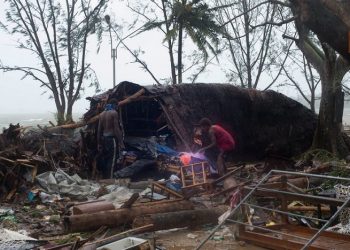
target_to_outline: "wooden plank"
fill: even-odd
[[[130,236],[133,235],[142,233],[147,232],[149,232],[153,230],[153,225],[151,224],[137,228],[131,229],[127,231],[120,233],[117,234],[104,239],[98,240],[89,244],[88,244],[81,249],[86,250],[87,248],[85,247],[88,247],[92,245],[96,247],[99,247],[116,241]]]
[[[143,215],[136,217],[133,223],[133,227],[137,227],[148,224],[154,224],[154,231],[176,228],[188,227],[192,228],[198,226],[208,224],[217,224],[217,221],[220,216],[227,211],[228,207],[226,206],[221,206],[210,209],[202,209],[190,210],[178,211],[167,213],[161,213],[150,215]]]
[[[296,200],[301,201],[305,201],[316,204],[324,204],[337,206],[341,206],[344,202],[344,201],[334,198],[322,197],[316,197],[311,195],[295,193],[294,194],[290,193],[290,194],[277,193],[272,190],[266,191],[268,190],[262,190],[261,188],[257,188],[257,189],[254,193],[254,195],[270,196],[275,197],[282,199],[281,198],[285,197],[287,201],[292,201]],[[247,190],[251,190],[254,188],[248,186],[243,188]]]
[[[181,172],[182,186],[183,187],[187,186],[186,185],[184,171],[182,166],[180,169]]]
[[[297,250],[301,249],[302,245],[303,244],[281,240],[272,236],[267,235],[260,233],[244,231],[245,232],[239,232],[239,236],[238,238],[239,240],[243,240],[268,249],[279,250]],[[316,249],[318,250],[323,250],[325,249]]]
[[[181,129],[181,131],[185,131],[183,127],[182,129],[182,123],[183,122],[176,122],[177,118],[179,121],[181,120],[177,117],[172,117],[170,116],[168,108],[161,102],[158,102],[160,105],[163,111],[166,116],[167,120],[170,124],[171,127],[175,132],[178,137],[186,148],[186,150],[191,151],[191,149],[188,143],[180,132]],[[177,125],[181,126],[180,130],[179,129],[176,125]]]
[[[153,182],[153,185],[169,193],[178,198],[179,198],[183,199],[184,197],[180,194],[160,184],[156,182]]]
[[[120,208],[129,208],[136,202],[139,197],[139,193],[134,193]]]
[[[191,169],[192,173],[191,171],[192,175],[193,185],[197,184],[196,183],[195,174],[194,167],[195,166],[191,165]]]
[[[294,250],[302,248],[302,246],[307,242],[300,239],[292,237],[284,236],[278,237],[272,233],[264,232],[264,234],[262,230],[250,232],[245,230],[243,226],[239,228],[239,239],[246,240],[257,245],[271,249],[279,250],[282,249]],[[315,250],[326,250],[330,249],[341,250],[345,250],[350,249],[350,237],[332,232],[328,232],[324,231],[321,235],[308,249]],[[304,227],[292,225],[288,224],[289,225],[277,225],[266,227],[273,230],[279,230],[289,234],[294,235],[299,237],[310,238],[318,231],[316,230]]]
[[[2,160],[10,163],[15,164],[16,162],[10,159],[0,156],[0,160]]]

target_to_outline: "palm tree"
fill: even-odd
[[[146,23],[142,32],[157,28],[161,28],[164,24],[166,28],[166,36],[164,40],[168,42],[169,48],[170,58],[172,55],[172,48],[175,40],[178,39],[177,61],[178,83],[182,83],[182,69],[183,43],[184,31],[190,37],[193,42],[202,53],[205,61],[206,62],[208,58],[208,50],[212,52],[214,55],[218,55],[219,35],[226,35],[225,30],[215,20],[215,13],[219,8],[211,8],[201,0],[194,0],[190,1],[184,0],[172,0],[170,3],[165,0],[161,0],[162,2],[164,16],[164,20],[160,21],[150,21]],[[173,83],[176,84],[176,80],[173,79]],[[221,6],[220,8],[224,8],[228,6]],[[175,65],[172,60],[171,58],[172,65]],[[167,15],[169,11],[171,15]]]

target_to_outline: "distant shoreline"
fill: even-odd
[[[7,128],[12,122],[12,124],[16,124],[18,123],[22,126],[31,126],[44,125],[48,125],[50,121],[56,124],[55,115],[54,113],[49,112],[47,113],[34,113],[12,114],[1,114],[0,112],[0,129],[5,128]],[[78,121],[83,115],[83,113],[74,113],[73,115],[73,119],[74,121]]]

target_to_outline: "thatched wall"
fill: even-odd
[[[283,95],[273,91],[261,91],[244,89],[228,84],[199,84],[183,84],[174,86],[154,87],[145,87],[147,96],[154,96],[167,115],[169,125],[173,127],[181,141],[190,146],[192,142],[194,126],[202,117],[208,117],[214,122],[220,124],[236,135],[238,147],[236,153],[253,154],[257,156],[262,155],[267,152],[287,156],[295,155],[304,151],[310,147],[316,124],[317,116],[311,111],[299,103]],[[116,97],[120,100],[141,89],[140,85],[122,81],[111,93],[111,97]]]

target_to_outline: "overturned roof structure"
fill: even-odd
[[[90,110],[83,117],[88,120],[103,110],[103,105],[109,98],[116,98],[119,102],[123,130],[126,135],[148,136],[157,135],[163,128],[167,128],[175,135],[177,147],[189,150],[192,146],[195,125],[202,117],[207,117],[215,123],[220,124],[235,135],[238,146],[236,153],[260,156],[267,152],[287,156],[295,155],[304,151],[310,147],[318,116],[301,104],[275,91],[261,91],[240,88],[229,84],[184,84],[167,86],[143,86],[125,81],[119,84],[114,88],[100,95],[88,98],[91,102]]]

